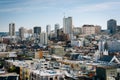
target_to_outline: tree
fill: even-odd
[[[0,68],[3,68],[3,63],[4,62],[0,61]]]
[[[13,65],[9,67],[8,72],[15,72],[16,71],[16,67]]]

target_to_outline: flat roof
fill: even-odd
[[[53,76],[57,75],[62,76],[63,74],[59,71],[61,70],[32,70],[32,72],[41,76]]]
[[[14,73],[3,73],[5,74],[0,74],[0,77],[12,76],[20,76],[18,74]]]

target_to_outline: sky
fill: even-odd
[[[54,29],[54,25],[57,23],[61,25],[60,26],[61,28],[63,25],[63,17],[69,17],[69,16],[73,18],[73,25],[76,27],[82,27],[82,25],[87,24],[99,25],[103,28],[101,29],[106,29],[107,27],[107,20],[111,19],[115,19],[116,20],[118,25],[120,25],[120,0],[0,0],[0,32],[8,32],[9,30],[9,23],[15,23],[17,32],[20,27],[24,27],[28,29],[33,29],[33,27],[37,26],[41,26],[43,32],[46,28],[46,25],[51,25],[51,28]]]

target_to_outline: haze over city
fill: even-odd
[[[111,19],[115,19],[119,25],[120,21],[120,16],[119,18],[120,10],[120,1],[118,0],[99,0],[101,1],[93,0],[59,0],[61,1],[55,0],[0,0],[0,32],[6,31],[8,33],[9,23],[14,22],[16,25],[16,31],[21,27],[32,28],[35,26],[41,26],[43,32],[45,29],[46,25],[50,24],[52,28],[54,28],[54,24],[59,23],[62,28],[63,26],[63,17],[66,16],[66,17],[71,16],[73,19],[73,25],[76,27],[80,27],[85,24],[89,24],[98,25],[102,26],[102,29],[106,29],[107,24],[107,20]]]

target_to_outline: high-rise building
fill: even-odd
[[[64,16],[63,21],[63,30],[65,34],[69,35],[69,40],[73,38],[73,30],[72,17],[65,18]]]
[[[41,27],[36,26],[35,28],[34,26],[34,34],[39,35],[40,35],[41,31]]]
[[[10,23],[9,26],[9,36],[12,36],[10,37],[15,36],[15,23]]]
[[[49,25],[46,26],[46,31],[47,35],[49,35],[51,31],[51,26]]]
[[[19,29],[19,35],[22,41],[23,40],[25,39],[25,29],[26,28],[22,27],[20,28]]]
[[[55,24],[55,36],[58,37],[57,33],[60,27],[60,25],[59,24]]]
[[[42,32],[40,35],[40,43],[44,45],[46,45],[48,41],[47,34],[48,33]]]
[[[111,34],[115,33],[117,28],[117,24],[116,20],[112,19],[111,19],[107,21],[107,28],[110,32]]]
[[[63,30],[65,34],[72,34],[73,32],[73,26],[72,21],[72,17],[65,18],[64,16],[63,21]]]

